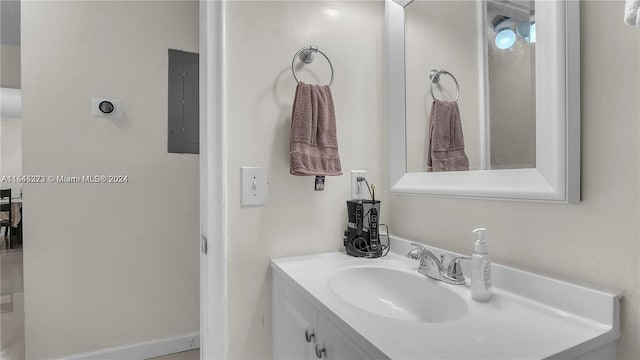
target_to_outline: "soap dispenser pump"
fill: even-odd
[[[472,256],[471,263],[471,294],[473,299],[477,301],[488,301],[490,298],[492,293],[491,274],[491,263],[486,242],[484,238],[486,230],[485,228],[478,228],[473,230],[473,232],[476,236],[475,245],[475,250]]]

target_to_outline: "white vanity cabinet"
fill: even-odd
[[[297,289],[279,274],[274,271],[272,300],[273,312],[273,359],[285,359],[308,360],[319,359],[368,360],[373,358],[384,359],[385,357],[376,351],[366,350],[373,347],[365,341],[359,338],[360,343],[356,343],[357,334],[346,334],[343,326],[339,326],[320,310]]]
[[[302,359],[309,360],[315,357],[313,348],[315,340],[315,334],[317,326],[317,320],[316,309],[289,288],[285,287],[281,278],[274,275],[273,284],[272,310],[273,320],[273,351],[274,359]],[[307,341],[306,337],[313,335],[313,338]]]
[[[472,301],[469,287],[451,285],[428,278],[417,272],[418,262],[404,256],[411,248],[410,241],[391,236],[392,252],[383,258],[374,259],[354,258],[340,252],[301,256],[272,260],[273,288],[273,359],[343,359],[347,360],[392,359],[493,359],[497,360],[526,359],[616,359],[616,341],[620,337],[619,298],[615,293],[605,292],[496,264],[492,264],[493,295],[489,302]],[[444,254],[450,258],[460,255],[432,247],[428,247],[436,255]]]
[[[333,323],[330,321],[322,313],[318,312],[318,329],[319,334],[318,338],[319,346],[325,349],[326,353],[326,359],[335,360],[369,360],[374,358],[360,346],[353,341]],[[378,355],[375,359],[381,359]]]

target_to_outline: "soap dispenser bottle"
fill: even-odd
[[[473,299],[477,301],[488,301],[490,298],[492,293],[491,274],[491,263],[487,247],[484,237],[486,229],[484,228],[478,228],[472,231],[476,235],[475,246],[475,250],[472,256],[471,263],[471,294]]]

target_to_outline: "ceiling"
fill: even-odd
[[[20,46],[20,0],[0,0],[0,44],[5,45]]]
[[[535,12],[535,6],[533,1],[529,0],[487,0],[487,10],[488,12],[515,19],[519,21],[531,21],[531,17]]]

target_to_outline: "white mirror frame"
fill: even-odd
[[[536,1],[536,27],[537,37],[535,59],[536,67],[536,168],[522,169],[407,173],[405,99],[405,7],[413,0],[386,0],[387,71],[388,127],[390,192],[395,193],[419,194],[442,196],[569,203],[576,204],[580,202],[580,67],[579,0],[548,0]]]

